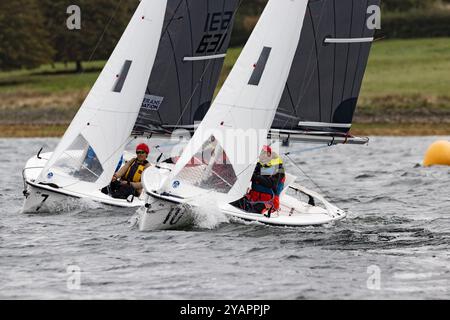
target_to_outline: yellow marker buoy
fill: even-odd
[[[450,142],[445,140],[441,140],[433,143],[428,149],[425,155],[424,160],[424,166],[441,165],[450,165]]]

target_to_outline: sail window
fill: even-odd
[[[189,183],[196,187],[208,190],[212,190],[223,193],[227,193],[238,180],[233,167],[226,153],[213,135],[202,145],[200,150],[192,157],[190,161],[180,172],[177,178]]]
[[[257,63],[255,66],[254,70],[248,83],[249,85],[253,85],[258,86],[263,74],[268,60],[270,55],[271,49],[270,47],[264,47],[261,53]]]
[[[50,171],[54,173],[71,177],[81,181],[92,182],[96,182],[103,172],[103,168],[94,150],[82,135],[79,135],[69,147],[64,152],[58,160],[54,164]]]
[[[113,89],[113,93],[114,92],[120,93],[122,89],[128,74],[130,68],[132,63],[132,61],[128,60],[126,60],[123,65],[121,70],[120,74],[119,74]]]

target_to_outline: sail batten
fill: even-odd
[[[200,61],[218,59],[225,58],[226,56],[226,54],[217,54],[217,55],[201,56],[185,57],[184,56],[183,61]]]
[[[339,123],[333,123],[315,122],[304,122],[302,121],[298,123],[299,126],[308,127],[326,127],[345,128],[349,128],[351,127],[351,123],[347,124]]]
[[[366,37],[368,38],[327,38],[323,41],[326,43],[343,44],[354,43],[358,43],[373,42],[375,38],[371,37]]]

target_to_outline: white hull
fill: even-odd
[[[338,208],[327,201],[320,195],[314,192],[293,183],[294,177],[289,175],[287,181],[288,185],[280,197],[280,210],[268,216],[260,214],[246,212],[227,203],[216,202],[218,211],[235,221],[253,221],[268,225],[296,227],[322,225],[341,220],[346,217],[346,212]],[[201,197],[191,196],[196,194],[201,195],[202,191],[194,186],[183,183],[183,187],[177,187],[178,194],[158,194],[155,190],[162,178],[167,173],[167,169],[152,167],[144,172],[144,185],[147,194],[146,203],[147,208],[142,208],[139,220],[139,230],[146,231],[165,229],[175,229],[182,228],[188,222],[192,222],[195,207],[201,207]],[[309,198],[308,204],[293,195],[287,194],[287,190],[305,195]],[[208,192],[208,199],[221,198],[214,192]],[[183,197],[183,193],[191,195]]]
[[[194,214],[192,210],[189,206],[160,199],[154,198],[152,196],[148,196],[146,205],[138,210],[137,223],[139,231],[167,230],[172,229],[179,229],[194,225]]]
[[[296,227],[321,225],[344,219],[346,215],[346,213],[338,208],[335,216],[330,215],[328,211],[321,207],[312,206],[286,195],[280,199],[281,206],[280,210],[271,214],[270,217],[260,214],[246,212],[228,204],[221,208],[221,212],[228,216],[239,220],[248,221],[252,221],[274,226],[283,226]]]
[[[40,174],[47,160],[51,155],[51,153],[46,153],[39,156],[35,156],[29,159],[23,171],[23,176],[25,187],[24,193],[25,197],[22,213],[51,213],[71,210],[74,208],[91,207],[97,204],[123,208],[129,208],[130,212],[145,204],[143,198],[133,198],[131,202],[123,199],[115,199],[102,193],[97,186],[91,183],[81,182],[68,188],[62,188],[49,184],[37,184],[35,181]]]
[[[36,188],[32,186],[28,185],[27,191],[22,210],[23,213],[42,213],[57,212],[66,211],[71,208],[71,204],[76,205],[79,199],[50,191],[45,189]]]
[[[272,213],[270,217],[260,214],[246,212],[228,204],[218,209],[221,213],[225,215],[233,221],[240,222],[251,221],[273,226],[281,226],[296,227],[313,226],[326,224],[341,220],[346,217],[346,213],[338,208],[336,212],[338,214],[333,217],[324,209],[320,207],[311,206],[292,197],[286,196],[280,201],[282,207],[279,211]],[[141,209],[138,221],[139,231],[146,231],[174,229],[178,229],[194,224],[194,219],[193,210],[186,207],[185,204],[176,203],[160,198],[149,196],[148,201],[152,203],[150,208]],[[291,206],[295,203],[296,207]]]

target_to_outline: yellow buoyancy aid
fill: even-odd
[[[283,160],[278,156],[276,156],[269,160],[268,159],[260,161],[258,162],[260,163],[262,167],[267,167],[278,166],[283,164]]]
[[[141,182],[141,178],[142,174],[145,169],[145,167],[148,163],[149,162],[145,160],[143,163],[138,163],[136,159],[134,159],[123,177],[123,181],[124,180],[132,182]]]

